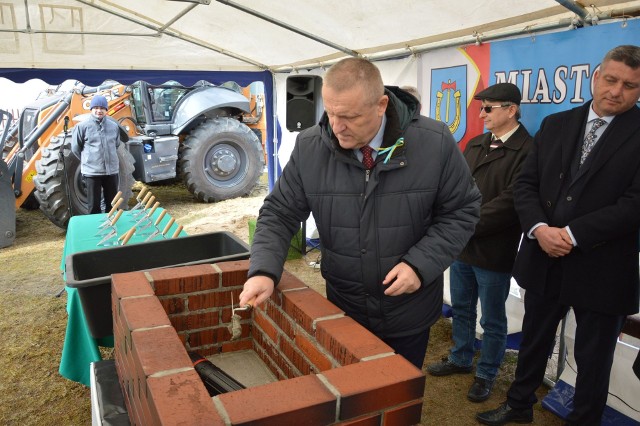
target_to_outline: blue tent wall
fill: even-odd
[[[270,190],[276,178],[273,159],[274,122],[273,77],[269,71],[254,72],[232,71],[188,71],[166,70],[121,70],[99,69],[54,69],[20,68],[6,68],[0,70],[0,78],[5,78],[16,83],[23,83],[32,79],[39,79],[49,84],[58,84],[70,79],[79,81],[88,86],[96,86],[101,84],[106,80],[114,80],[124,84],[131,84],[137,81],[145,81],[152,84],[161,84],[170,80],[174,80],[185,86],[190,86],[201,80],[218,85],[228,81],[234,81],[243,87],[260,80],[264,85],[265,95],[265,109],[267,124],[266,144],[269,182]]]

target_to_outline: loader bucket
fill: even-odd
[[[12,183],[7,164],[4,160],[0,159],[0,248],[6,247],[12,245],[15,239],[16,223],[15,200]]]
[[[15,238],[16,219],[15,206],[15,197],[12,182],[12,177],[9,173],[9,169],[7,164],[1,156],[0,157],[0,248],[6,247],[12,245]],[[0,110],[0,121],[5,123],[4,129],[0,137],[0,155],[3,153],[10,125],[12,121],[12,116],[8,111]]]

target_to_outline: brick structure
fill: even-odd
[[[247,275],[248,260],[181,267],[112,275],[112,288],[116,367],[132,424],[141,425],[330,425],[411,425],[420,423],[425,378],[423,373],[317,293],[286,272],[270,300],[251,312],[242,312],[242,337],[230,342],[231,296],[237,302]],[[193,366],[186,351],[194,351],[206,356],[225,352],[254,350],[279,381],[210,397]]]

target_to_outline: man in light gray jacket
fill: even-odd
[[[101,213],[101,202],[102,192],[104,192],[104,198],[107,205],[113,200],[118,191],[119,163],[117,148],[120,144],[120,128],[116,122],[106,117],[108,106],[107,99],[101,95],[97,95],[92,98],[90,105],[91,117],[76,125],[73,130],[71,146],[72,152],[81,160],[81,172],[85,181],[87,190],[88,214]]]
[[[379,70],[371,62],[357,58],[347,58],[333,65],[325,75],[322,92],[325,112],[319,124],[300,133],[290,159],[272,192],[266,197],[259,216],[251,252],[249,275],[240,299],[241,306],[256,297],[255,303],[260,304],[269,298],[280,279],[291,238],[312,211],[318,229],[322,253],[321,272],[325,279],[328,299],[419,368],[423,363],[431,327],[441,315],[443,292],[443,272],[458,255],[469,239],[479,218],[480,194],[471,176],[469,169],[446,124],[421,116],[416,98],[396,87],[384,88]]]

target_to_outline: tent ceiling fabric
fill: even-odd
[[[11,0],[0,3],[0,50],[3,68],[59,68],[239,71],[270,70],[275,72],[322,66],[350,54],[358,54],[372,59],[411,54],[448,41],[472,42],[476,36],[482,39],[513,29],[523,34],[554,23],[569,22],[576,14],[555,0],[461,0],[454,2],[427,0],[392,0],[364,1],[325,0],[321,1],[281,0],[275,1],[253,0],[176,0]],[[588,14],[606,17],[640,9],[640,1],[591,0],[584,8]]]

